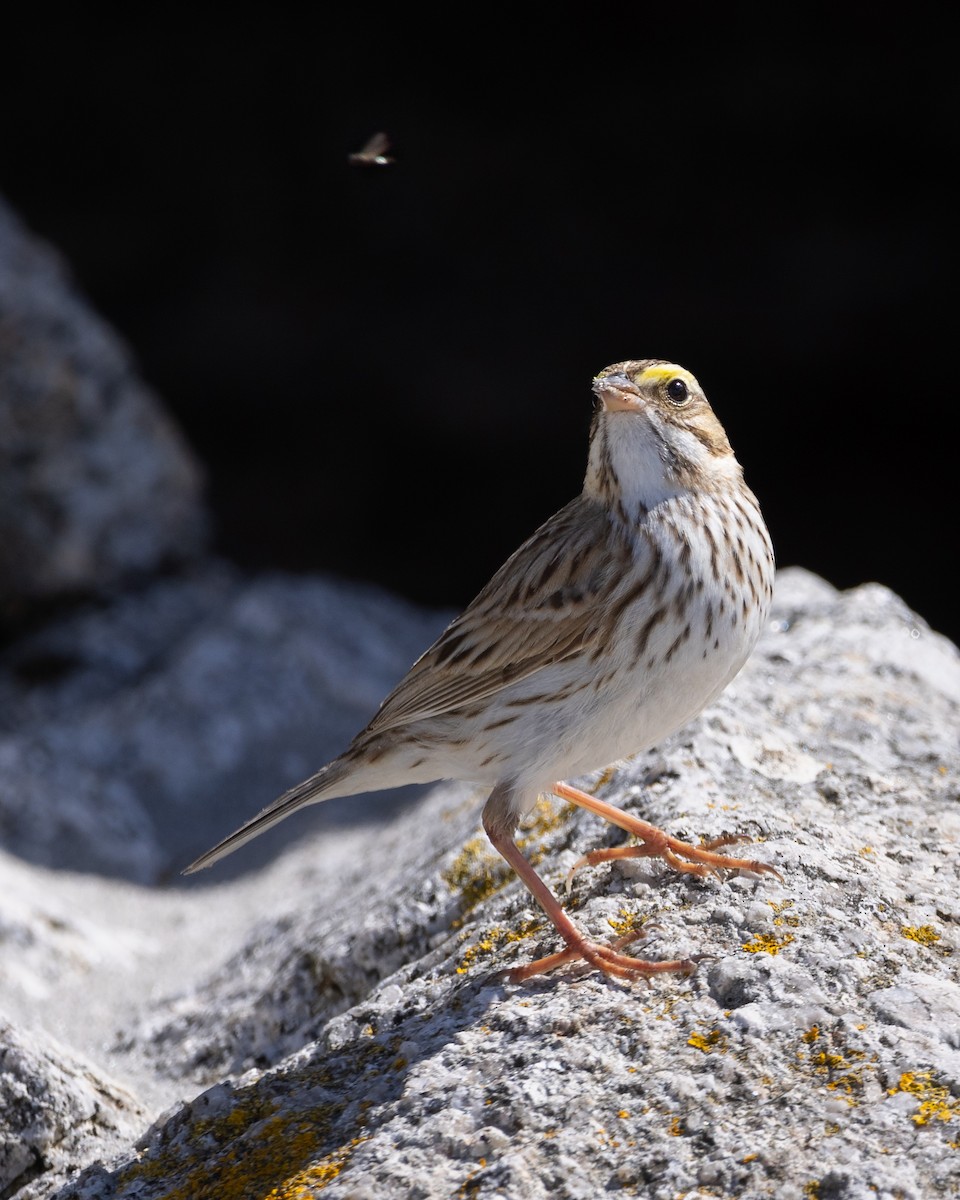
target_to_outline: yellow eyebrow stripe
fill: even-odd
[[[677,377],[690,381],[692,377],[689,372],[675,365],[658,365],[647,367],[641,374],[640,379],[654,381]]]

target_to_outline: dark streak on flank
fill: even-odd
[[[691,631],[691,626],[688,621],[681,633],[675,639],[667,651],[664,661],[669,662],[678,648],[690,637]]]
[[[515,719],[513,716],[486,723],[483,727],[483,732],[490,732],[514,723]]]
[[[640,630],[636,640],[635,649],[635,654],[637,658],[641,657],[645,650],[651,634],[656,625],[664,619],[667,614],[667,610],[666,606],[661,606],[649,617]]]
[[[719,548],[716,539],[708,522],[704,522],[703,531],[710,548],[711,569],[714,580],[719,582],[721,578],[719,563]]]

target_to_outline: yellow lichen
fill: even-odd
[[[335,1150],[286,1181],[281,1187],[272,1189],[263,1200],[306,1200],[318,1190],[322,1190],[337,1178],[355,1148],[367,1139],[363,1137],[356,1137],[346,1145]]]
[[[532,937],[542,928],[543,922],[535,919],[530,919],[523,922],[514,930],[496,926],[490,929],[476,942],[464,950],[460,965],[456,968],[457,974],[464,974],[474,966],[478,960],[491,954],[502,945]]]
[[[563,826],[569,819],[573,809],[558,807],[550,798],[540,794],[534,807],[522,824],[523,838],[520,844],[524,845],[537,836],[541,836]]]
[[[460,893],[461,909],[464,914],[468,913],[478,904],[504,886],[508,879],[509,868],[494,852],[485,838],[477,836],[469,840],[449,868],[442,872],[442,877],[452,891]]]
[[[276,1114],[276,1102],[264,1103],[252,1089],[237,1094],[234,1106],[223,1116],[193,1122],[190,1132],[191,1151],[186,1151],[176,1138],[123,1169],[118,1178],[118,1191],[141,1182],[163,1180],[165,1200],[194,1200],[199,1196],[217,1196],[219,1200],[244,1200],[253,1194],[274,1200],[296,1200],[305,1194],[307,1172],[315,1168],[319,1175],[310,1181],[314,1188],[326,1185],[340,1170],[359,1138],[328,1152],[314,1162],[310,1161],[329,1136],[333,1122],[344,1111],[342,1102],[313,1106],[299,1112]]]
[[[477,836],[467,841],[450,866],[440,874],[451,891],[460,893],[462,915],[467,914],[486,898],[498,891],[509,881],[511,874],[509,867],[493,849],[485,837]],[[568,816],[544,796],[540,796],[524,828],[524,835],[517,839],[519,847],[527,852],[528,858],[535,866],[542,856],[544,847],[529,849],[533,841],[563,824]],[[458,927],[463,921],[454,921],[454,927]]]
[[[596,1132],[596,1136],[601,1145],[613,1148],[619,1148],[621,1144],[619,1140],[615,1137],[610,1136],[605,1127],[599,1127]]]
[[[719,1052],[724,1053],[727,1049],[727,1039],[719,1030],[713,1029],[706,1033],[702,1033],[698,1031],[693,1032],[687,1040],[687,1044],[705,1053]]]
[[[866,1052],[851,1048],[839,1049],[821,1033],[819,1026],[814,1025],[802,1035],[802,1041],[813,1048],[811,1052],[797,1051],[797,1060],[808,1062],[815,1074],[827,1078],[826,1089],[842,1094],[848,1106],[857,1107],[859,1095],[865,1086],[864,1071],[875,1068],[875,1056],[868,1061]]]
[[[793,935],[788,934],[778,940],[774,935],[756,933],[751,941],[742,945],[743,950],[752,953],[757,953],[761,952],[776,955],[786,946],[794,940]]]
[[[517,843],[532,865],[536,866],[542,861],[546,848],[539,840],[545,835],[560,827],[568,821],[572,812],[570,807],[560,808],[548,797],[540,794],[533,809],[523,823],[521,834],[517,838]]]
[[[476,1168],[469,1173],[461,1185],[457,1195],[459,1200],[473,1200],[474,1197],[478,1196],[481,1184],[475,1177],[487,1166],[487,1161],[485,1157],[480,1157]]]
[[[608,918],[608,924],[621,939],[641,930],[645,922],[640,915],[622,907],[619,910],[620,918]]]
[[[917,1126],[924,1126],[935,1120],[946,1123],[960,1115],[960,1101],[953,1097],[948,1087],[935,1082],[931,1072],[908,1072],[902,1074],[896,1086],[888,1090],[888,1094],[907,1093],[915,1097],[919,1104],[918,1110],[911,1118]]]
[[[774,926],[781,926],[785,924],[791,927],[797,927],[800,923],[800,919],[796,914],[788,912],[794,905],[794,900],[787,900],[779,903],[768,900],[768,903],[776,915],[773,920]]]
[[[830,1072],[834,1071],[846,1065],[846,1061],[843,1055],[839,1053],[822,1050],[813,1056],[811,1060],[817,1068]]]
[[[932,946],[941,940],[941,936],[933,926],[926,924],[921,926],[901,926],[900,932],[902,936],[924,946]]]

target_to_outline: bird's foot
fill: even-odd
[[[552,790],[560,797],[587,809],[622,828],[641,840],[641,844],[592,851],[580,858],[567,875],[567,888],[573,875],[581,866],[622,859],[656,857],[661,858],[678,871],[704,877],[712,875],[719,876],[721,871],[748,871],[759,874],[771,874],[783,883],[783,877],[773,866],[756,860],[736,857],[716,852],[719,848],[750,840],[743,835],[727,835],[698,846],[669,835],[659,828],[564,783],[556,783]]]
[[[696,969],[696,960],[691,958],[665,961],[648,961],[621,953],[623,947],[646,936],[646,930],[636,930],[619,939],[611,946],[606,946],[588,939],[579,934],[570,939],[565,949],[523,965],[500,972],[491,981],[521,983],[534,976],[544,974],[570,962],[583,961],[605,974],[633,982],[640,980],[645,981],[655,975],[671,973],[692,974]]]
[[[657,927],[655,923],[648,923],[647,928],[632,929],[610,946],[605,946],[589,939],[577,928],[551,891],[523,855],[510,834],[499,827],[496,821],[485,811],[485,828],[493,846],[513,868],[551,921],[565,943],[565,949],[530,963],[512,968],[498,974],[492,979],[517,983],[579,960],[608,975],[629,981],[646,980],[652,976],[667,973],[690,974],[695,968],[695,960],[687,959],[658,962],[643,960],[622,952],[625,947],[647,936],[647,932]]]

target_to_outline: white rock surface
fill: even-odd
[[[207,874],[199,887],[161,888],[6,861],[0,903],[0,1002],[18,1037],[54,1035],[132,1091],[155,1120],[138,1138],[92,1130],[69,1080],[58,1080],[64,1111],[75,1111],[69,1165],[50,1151],[7,1194],[20,1198],[333,1197],[592,1197],[612,1191],[652,1197],[919,1198],[956,1194],[960,1173],[960,982],[957,971],[960,655],[886,590],[873,584],[842,594],[804,572],[785,571],[779,578],[773,621],[755,656],[724,696],[687,731],[590,786],[648,819],[688,838],[746,832],[784,877],[694,880],[643,859],[579,871],[567,902],[578,923],[603,938],[644,920],[658,925],[641,949],[652,958],[703,955],[697,974],[629,986],[573,968],[517,988],[490,981],[491,972],[557,946],[527,893],[504,872],[478,832],[480,798],[458,784],[441,787],[389,818],[365,821],[366,799],[346,802],[357,819],[310,833],[305,822],[287,822],[288,849],[246,876]],[[583,851],[616,842],[616,831],[587,814],[557,806],[536,812],[527,847],[554,888]],[[273,582],[274,619],[291,602],[287,628],[324,623],[306,595]],[[182,657],[149,664],[108,703],[130,687],[163,689]],[[162,853],[196,849],[190,810],[181,808]],[[368,615],[348,603],[336,611],[341,630],[362,627]],[[271,797],[271,791],[219,817],[223,830]],[[0,1113],[0,1140],[25,1126],[15,1107]],[[395,613],[384,621],[385,640],[407,624]],[[322,677],[333,692],[344,659]],[[344,682],[356,696],[360,672],[345,671]],[[227,688],[214,693],[225,716],[230,704]],[[219,608],[230,628],[236,600]]]

